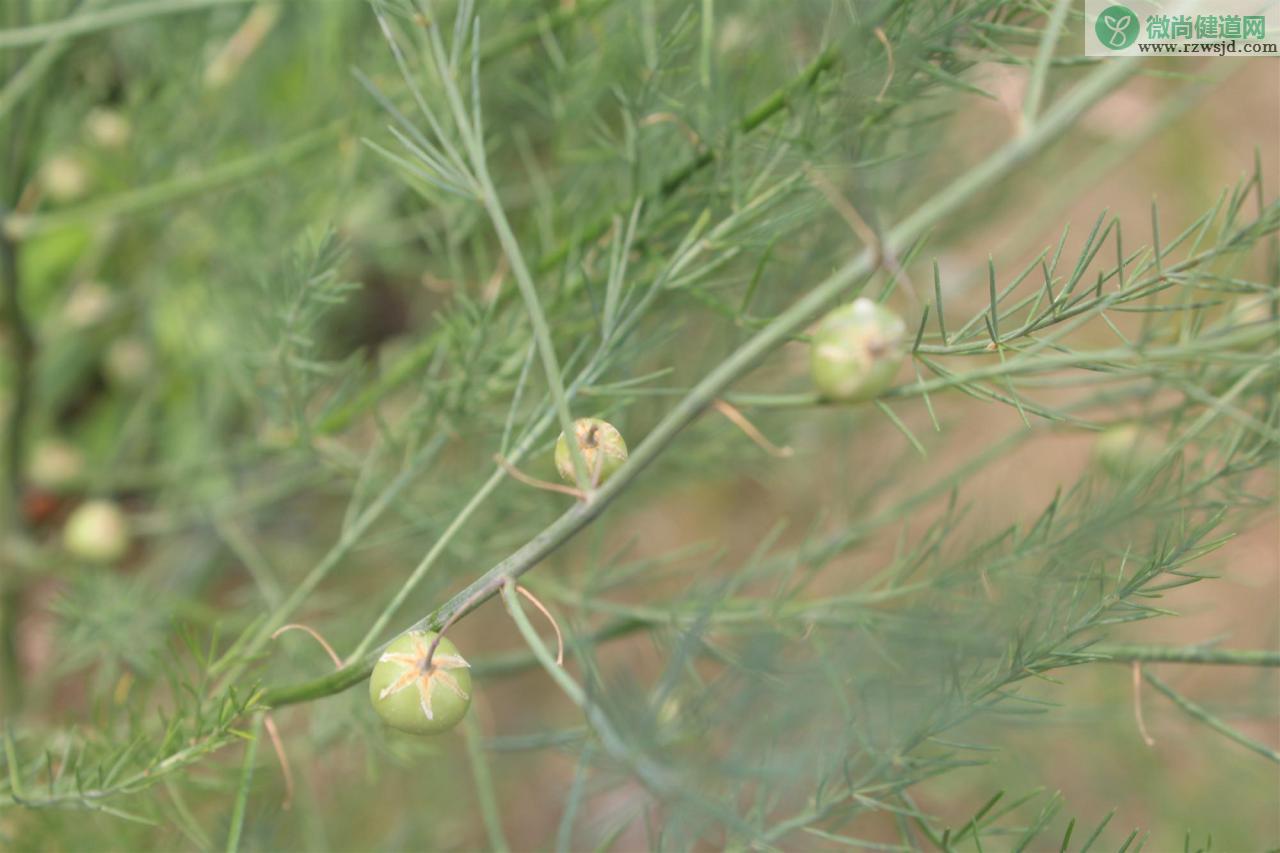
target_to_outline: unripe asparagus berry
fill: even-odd
[[[128,142],[132,131],[129,121],[120,113],[104,108],[94,108],[85,119],[85,130],[92,141],[99,146],[106,148],[120,148]]]
[[[85,329],[100,323],[110,315],[115,307],[115,299],[110,289],[102,283],[90,280],[81,282],[73,288],[62,311],[64,322],[76,329]]]
[[[597,418],[580,418],[573,423],[574,431],[586,465],[588,475],[596,485],[602,484],[626,461],[628,453],[626,444],[618,430],[608,422]],[[566,435],[562,432],[556,442],[554,456],[556,468],[562,478],[568,482],[576,482],[573,457]]]
[[[152,368],[151,352],[143,341],[134,337],[125,337],[116,340],[109,346],[104,356],[103,366],[108,377],[111,381],[123,387],[135,387],[144,383]]]
[[[51,158],[44,163],[40,170],[39,181],[50,198],[56,202],[72,201],[82,196],[88,190],[89,176],[84,166],[78,158],[69,154],[61,154]]]
[[[40,440],[33,449],[26,474],[33,486],[52,492],[65,492],[76,483],[83,473],[85,465],[83,456],[75,446],[59,438],[48,438]]]
[[[471,698],[471,681],[468,664],[458,653],[453,643],[446,638],[441,638],[428,667],[427,658],[436,633],[410,630],[387,646],[374,668],[370,678],[370,699],[379,716],[391,727],[414,734],[427,735],[441,733],[455,727],[467,713]]]
[[[127,552],[130,541],[129,521],[117,503],[107,500],[90,500],[78,506],[68,519],[63,530],[63,543],[68,552],[76,557],[90,562],[111,563],[120,559]]]
[[[1137,424],[1128,423],[1109,427],[1098,435],[1093,451],[1095,460],[1110,476],[1121,479],[1133,476],[1158,463],[1163,455],[1163,446],[1159,438],[1151,432],[1143,429]]]
[[[811,375],[816,388],[824,398],[846,402],[858,402],[873,399],[886,389],[894,379],[905,355],[906,328],[902,319],[889,309],[863,296],[850,304],[835,308],[822,319],[813,335],[811,353]]]

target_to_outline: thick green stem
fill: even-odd
[[[1095,662],[1131,663],[1136,662],[1158,662],[1211,665],[1230,665],[1280,668],[1280,652],[1265,650],[1216,649],[1196,646],[1182,647],[1151,645],[1099,644],[1089,648],[1088,653],[1097,656]],[[483,678],[499,678],[517,675],[537,666],[537,659],[529,652],[511,652],[486,658],[472,662],[472,675]],[[592,634],[585,645],[591,647],[612,640],[655,628],[667,623],[654,620],[626,617],[610,622]],[[571,646],[565,650],[572,655],[573,650]]]
[[[8,515],[15,525],[20,522],[20,503],[22,487],[22,474],[26,435],[25,426],[32,395],[32,371],[35,354],[35,341],[21,300],[17,244],[0,233],[0,298],[9,335],[13,369],[12,384],[13,395],[7,418],[4,452],[5,496],[8,507]]]
[[[22,514],[22,500],[27,418],[31,403],[35,341],[21,299],[17,244],[0,233],[0,297],[9,334],[13,368],[12,385],[13,393],[5,428],[4,457],[4,495],[1,500],[4,511],[0,516],[0,530],[20,534],[25,526]],[[18,652],[17,619],[21,609],[22,588],[18,578],[11,567],[3,566],[4,555],[0,554],[0,656],[0,688],[3,692],[0,709],[10,716],[20,708],[23,694]]]
[[[1089,647],[1087,653],[1119,663],[1144,662],[1167,662],[1172,663],[1280,667],[1280,651],[1222,649],[1200,646],[1174,647],[1154,645],[1101,644]]]

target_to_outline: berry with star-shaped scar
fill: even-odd
[[[627,460],[628,454],[626,444],[618,430],[611,424],[599,418],[580,418],[573,423],[573,430],[587,468],[586,472],[593,487],[601,485]],[[576,481],[576,473],[568,438],[563,431],[555,442],[554,459],[557,470],[564,480],[571,483]]]
[[[440,733],[453,728],[466,714],[470,704],[471,682],[468,662],[461,657],[451,640],[441,638],[433,655],[430,651],[436,633],[410,630],[387,646],[374,668],[370,680],[370,697],[376,711],[388,725],[406,732],[425,735]]]

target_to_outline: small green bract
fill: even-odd
[[[437,635],[433,632],[409,631],[387,646],[374,668],[370,678],[370,699],[379,716],[391,727],[414,734],[427,735],[442,733],[456,726],[467,713],[471,699],[471,678],[467,661],[461,657],[453,643],[446,638],[441,638],[428,667],[426,658]]]
[[[603,484],[626,461],[628,453],[626,444],[618,430],[608,422],[598,418],[582,418],[574,421],[574,429],[591,481],[596,485]],[[566,435],[562,432],[556,442],[554,456],[556,468],[562,478],[568,482],[576,482],[574,463]]]
[[[906,329],[903,319],[891,310],[864,297],[834,309],[823,318],[812,337],[811,360],[811,377],[818,391],[825,399],[848,402],[860,402],[875,398],[892,383],[904,358]]]

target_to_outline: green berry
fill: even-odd
[[[87,192],[89,183],[89,174],[80,159],[70,154],[59,154],[45,161],[39,172],[39,182],[49,197],[56,202],[65,202],[77,200]]]
[[[1163,455],[1163,446],[1158,437],[1149,431],[1143,429],[1136,424],[1128,423],[1110,427],[1099,434],[1093,449],[1094,460],[1111,476],[1120,479],[1131,477],[1159,463]]]
[[[891,310],[864,297],[834,309],[823,318],[812,337],[811,360],[811,377],[818,391],[826,399],[847,402],[860,402],[875,398],[892,383],[905,356],[906,327],[902,319]]]
[[[63,530],[63,540],[66,550],[74,556],[86,561],[100,563],[113,563],[122,558],[128,550],[130,539],[129,521],[117,504],[108,500],[90,500],[78,506],[68,519]]]
[[[110,288],[101,282],[89,280],[80,282],[71,291],[62,310],[62,318],[67,325],[76,330],[84,330],[99,324],[109,317],[116,308],[116,300]]]
[[[141,340],[134,337],[125,337],[116,340],[109,346],[105,354],[103,365],[108,378],[114,383],[122,387],[137,387],[143,384],[151,373],[153,364],[149,347]]]
[[[84,473],[85,463],[83,456],[75,446],[61,439],[55,438],[47,438],[39,441],[33,449],[28,466],[27,475],[32,484],[47,491],[59,493],[69,490]]]
[[[574,421],[574,431],[586,465],[588,475],[596,485],[603,484],[626,461],[628,453],[626,444],[618,430],[606,421],[596,418],[582,418]],[[554,456],[556,468],[562,478],[568,482],[576,482],[574,463],[570,446],[563,431],[556,441]]]
[[[437,635],[433,632],[409,631],[387,646],[374,668],[370,680],[370,699],[379,716],[391,727],[414,734],[429,735],[441,733],[455,727],[467,713],[471,699],[471,681],[469,666],[448,638],[441,639],[427,667],[427,656]]]
[[[104,148],[120,148],[127,144],[132,132],[131,124],[121,113],[102,108],[95,108],[89,112],[85,120],[85,129],[91,141]]]

